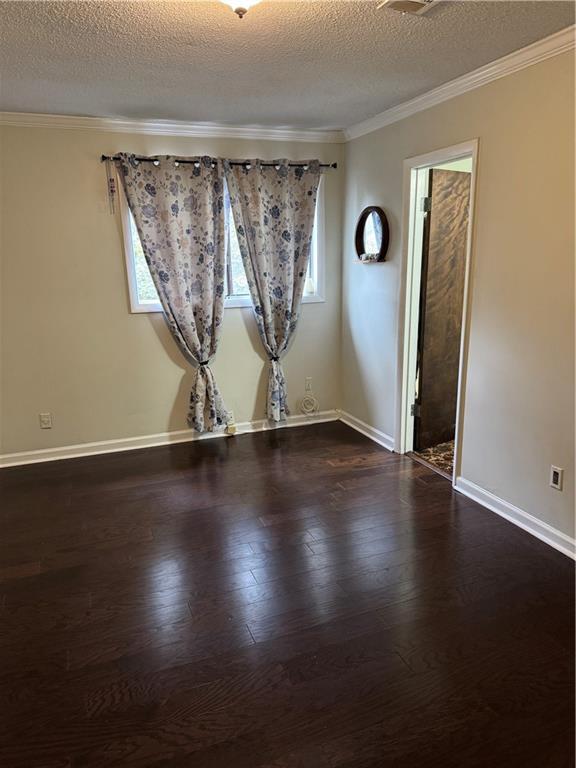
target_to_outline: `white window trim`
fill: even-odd
[[[122,188],[118,184],[119,192],[118,196],[121,218],[131,314],[164,312],[160,302],[144,301],[139,300],[133,248],[132,233],[130,222],[130,211]],[[325,302],[325,265],[324,186],[322,182],[319,187],[314,230],[314,241],[316,256],[312,268],[312,277],[316,289],[315,293],[303,296],[302,302],[306,304]],[[252,301],[250,296],[238,296],[230,295],[225,297],[224,308],[237,308],[252,307]]]

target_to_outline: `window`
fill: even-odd
[[[131,307],[132,313],[149,312],[161,312],[162,308],[151,276],[147,265],[134,220],[123,194],[120,194],[126,261]],[[252,305],[228,197],[226,193],[225,199],[226,249],[226,307],[245,307]],[[322,185],[321,183],[316,207],[312,245],[312,250],[304,292],[303,302],[323,302],[323,253],[321,247],[323,231],[322,223],[323,203]]]

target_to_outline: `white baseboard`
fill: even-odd
[[[564,554],[574,559],[576,558],[576,540],[530,514],[489,492],[472,482],[458,476],[454,485],[455,489],[470,498],[516,525]]]
[[[393,437],[373,427],[344,411],[339,411],[339,417],[341,421],[362,434],[390,451],[394,450],[395,445]]]
[[[229,437],[225,432],[198,434],[189,429],[142,436],[94,442],[0,455],[0,468],[10,467],[101,454],[118,452],[193,441]],[[236,434],[241,434],[334,421],[340,419],[337,410],[321,411],[313,416],[295,415],[289,416],[286,422],[278,424],[264,420],[236,423]]]
[[[241,423],[237,425],[237,434],[241,434],[302,426],[310,424],[330,422],[339,420],[339,414],[337,410],[329,410],[327,411],[321,411],[313,415],[309,416],[298,414],[288,416],[286,421],[282,423],[274,423],[265,419],[256,421]]]

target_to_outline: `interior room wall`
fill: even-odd
[[[342,394],[344,410],[391,437],[395,431],[400,279],[402,266],[403,160],[478,137],[479,151],[471,273],[470,328],[465,386],[465,418],[462,437],[462,477],[572,537],[574,526],[574,55],[566,52],[349,142],[346,147],[346,198],[343,258],[343,303]],[[368,205],[382,205],[391,223],[391,244],[386,263],[361,265],[354,253],[354,229],[361,210]],[[549,487],[549,474],[551,463],[566,469],[563,493]]]
[[[169,334],[161,314],[130,314],[120,218],[109,214],[104,169],[99,156],[124,150],[144,154],[165,154],[304,159],[316,158],[341,165],[324,176],[326,280],[326,302],[303,305],[299,327],[285,361],[290,407],[295,414],[308,376],[322,411],[339,406],[339,381],[341,266],[342,145],[298,142],[153,136],[74,129],[7,127],[1,129],[2,232],[1,361],[1,454],[156,434],[187,429],[186,417],[192,373]],[[251,308],[228,308],[225,313],[221,342],[213,369],[228,407],[233,410],[237,422],[264,419],[267,371]],[[41,431],[37,417],[40,412],[53,413],[53,429]]]

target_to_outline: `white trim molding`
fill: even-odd
[[[340,421],[377,443],[383,447],[390,451],[394,451],[395,447],[393,437],[373,427],[353,416],[349,413],[344,411],[338,411]]]
[[[463,293],[462,319],[459,350],[454,467],[454,476],[458,475],[461,463],[460,436],[463,424],[470,325],[470,280],[475,210],[475,190],[477,173],[479,140],[473,139],[464,142],[404,160],[403,176],[402,254],[398,292],[398,309],[397,368],[395,400],[396,417],[395,434],[396,452],[404,453],[412,449],[412,441],[409,433],[413,428],[413,420],[410,416],[410,408],[414,401],[415,364],[415,351],[417,343],[417,317],[419,312],[420,273],[422,225],[417,196],[418,175],[423,170],[455,159],[466,158],[471,159],[471,176]]]
[[[358,123],[344,130],[345,137],[347,141],[360,137],[465,93],[552,57],[575,49],[575,34],[576,26],[572,25],[553,34],[442,85],[410,100],[388,109],[373,117]]]
[[[282,141],[291,141],[321,143],[342,143],[346,140],[343,131],[336,129],[300,129],[287,126],[270,127],[254,125],[248,126],[235,126],[218,123],[190,123],[182,121],[152,120],[139,120],[123,118],[101,117],[91,117],[30,113],[0,112],[0,125],[19,127],[52,128],[79,130],[92,130],[104,132],[183,137],[231,138]]]
[[[200,434],[189,429],[141,436],[86,443],[0,455],[0,468],[5,468],[31,464],[103,454],[127,451],[201,440],[232,437],[224,431]],[[286,422],[278,424],[265,420],[236,423],[236,434],[242,434],[335,421],[339,419],[337,410],[321,411],[312,416],[298,415],[289,416]]]
[[[454,485],[455,489],[495,513],[506,519],[567,556],[576,559],[576,540],[519,508],[460,476],[456,480]]]

